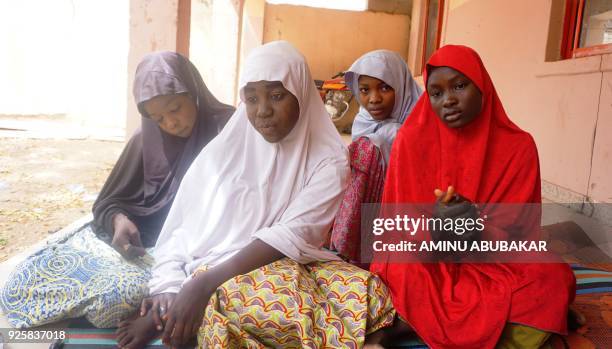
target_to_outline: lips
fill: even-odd
[[[258,127],[259,130],[265,132],[269,132],[275,129],[275,125],[271,124],[265,124],[263,125],[258,126]]]
[[[460,119],[462,115],[462,112],[459,110],[454,110],[444,114],[444,120],[447,122],[452,122],[456,121]]]
[[[368,109],[368,112],[373,116],[379,116],[384,114],[384,109],[382,108],[379,108],[375,109]]]

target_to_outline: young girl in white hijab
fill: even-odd
[[[156,245],[154,256],[156,260],[149,285],[151,297],[143,302],[141,317],[123,323],[117,332],[120,347],[141,348],[157,332],[163,331],[163,342],[178,347],[197,334],[201,347],[362,347],[366,335],[391,323],[394,316],[386,288],[376,276],[340,261],[334,254],[322,249],[345,188],[349,170],[346,149],[329,118],[319,97],[304,57],[288,43],[280,41],[267,44],[253,51],[245,62],[240,85],[241,103],[226,127],[200,154],[185,175]]]
[[[345,80],[360,104],[360,109],[353,123],[352,130],[352,143],[349,148],[351,171],[350,181],[334,223],[332,237],[332,247],[344,257],[357,265],[368,261],[361,260],[361,203],[380,203],[386,168],[392,144],[399,129],[407,118],[422,93],[421,89],[414,80],[405,62],[398,53],[387,50],[377,50],[365,54],[354,62],[345,75]]]

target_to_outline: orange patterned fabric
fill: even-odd
[[[395,314],[387,289],[378,277],[366,271],[341,261],[317,262],[302,266],[291,259],[285,258],[246,274],[236,277],[223,284],[212,297],[206,309],[202,326],[199,331],[198,342],[201,347],[212,348],[360,348],[364,345],[365,335],[392,324]]]

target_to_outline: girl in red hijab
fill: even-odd
[[[443,200],[444,193],[436,189],[452,186],[461,199],[457,205],[468,203],[541,204],[539,163],[536,145],[530,134],[522,130],[509,119],[478,54],[468,47],[449,45],[438,50],[428,62],[424,76],[427,92],[420,99],[411,114],[410,121],[401,128],[392,149],[383,197],[385,203],[445,203],[452,192]],[[543,263],[539,264],[499,263],[391,263],[377,258],[371,265],[371,270],[380,275],[389,287],[399,318],[395,329],[410,328],[431,348],[493,348],[505,341],[523,348],[526,342],[517,342],[517,328],[530,338],[532,347],[540,347],[551,333],[566,333],[568,307],[574,296],[575,278],[567,264]],[[495,239],[513,238],[508,231],[495,229]],[[532,221],[539,225],[539,210]],[[442,206],[452,208],[452,202]],[[458,213],[464,215],[470,207]]]

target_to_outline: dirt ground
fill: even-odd
[[[83,139],[70,140],[66,139],[35,139],[4,136],[0,133],[0,263],[61,228],[91,212],[91,206],[120,153],[124,142]]]

